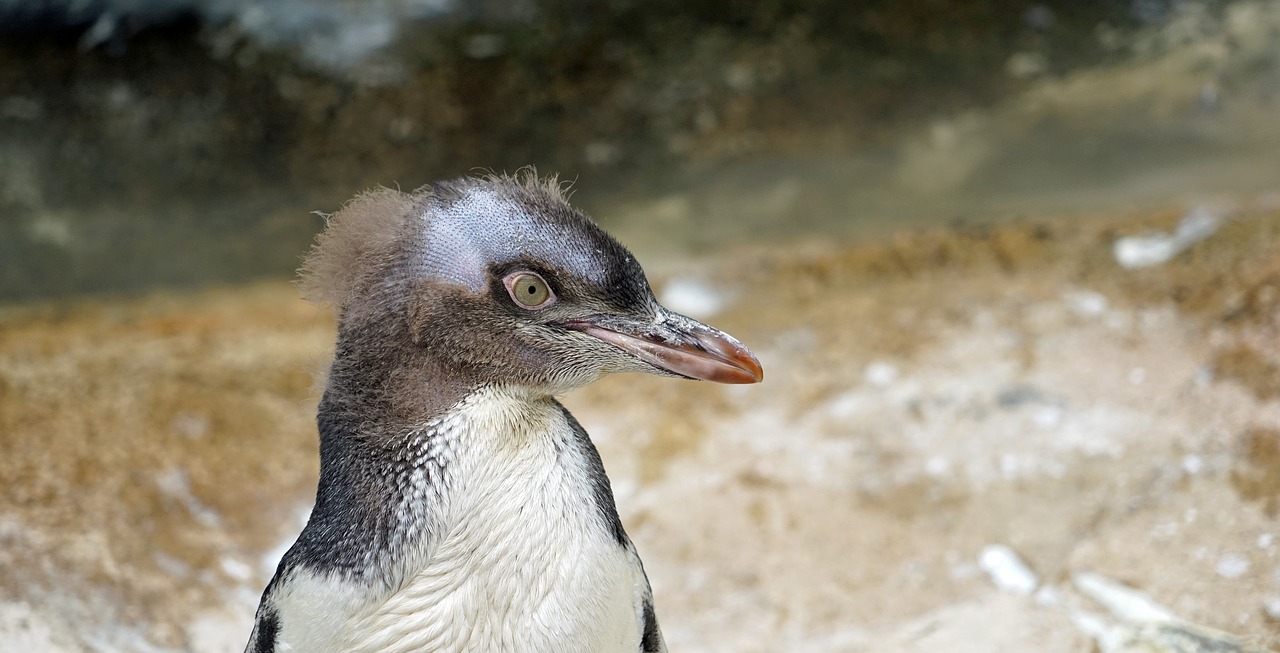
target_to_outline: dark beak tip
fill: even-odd
[[[707,379],[713,382],[731,385],[750,385],[762,382],[764,377],[752,375],[748,373],[740,374],[729,374],[715,378]]]
[[[720,372],[707,379],[714,382],[730,384],[752,384],[762,382],[764,377],[762,365],[752,352],[734,338],[717,330],[709,329],[709,333],[696,334],[692,337],[707,351],[721,363]]]
[[[760,383],[764,380],[764,372],[759,360],[747,350],[743,349],[740,354],[731,358],[730,362],[734,365],[734,369],[722,378],[710,379],[717,382],[742,385]]]

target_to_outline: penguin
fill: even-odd
[[[655,298],[640,265],[628,250],[568,202],[559,183],[529,174],[454,179],[410,193],[383,188],[360,194],[330,217],[301,268],[303,295],[333,305],[337,323],[336,349],[316,415],[321,460],[317,494],[310,518],[264,590],[246,652],[657,653],[666,651],[644,567],[621,522],[600,456],[585,430],[555,398],[613,372],[636,372],[732,384],[761,382],[762,366],[744,345],[726,333],[664,308]]]

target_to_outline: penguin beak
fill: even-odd
[[[726,333],[685,316],[659,308],[657,320],[640,322],[624,316],[601,316],[564,322],[565,326],[604,341],[659,369],[682,377],[731,384],[748,384],[762,382],[763,368],[757,358],[739,341]]]

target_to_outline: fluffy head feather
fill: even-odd
[[[540,178],[531,167],[510,175],[495,174],[479,178],[465,178],[418,189],[411,193],[380,187],[365,191],[346,203],[337,213],[325,215],[326,226],[305,258],[300,270],[300,288],[305,299],[332,305],[340,311],[355,298],[366,294],[385,281],[389,273],[389,266],[404,263],[402,255],[408,244],[422,241],[423,229],[433,225],[417,223],[412,217],[428,220],[431,210],[464,198],[470,190],[490,186],[507,199],[538,209],[562,209],[576,213],[567,204],[566,186],[555,177]]]
[[[375,281],[369,277],[387,261],[404,235],[406,219],[419,197],[392,189],[381,187],[363,192],[345,204],[337,213],[326,215],[326,227],[317,237],[316,242],[302,264],[300,287],[304,297],[312,301],[328,303],[338,308],[347,305],[356,289]]]

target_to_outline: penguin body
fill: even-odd
[[[639,371],[728,382],[759,381],[759,362],[729,336],[659,307],[631,254],[565,203],[555,187],[528,178],[455,181],[412,196],[386,190],[359,198],[333,217],[303,271],[311,294],[336,305],[339,343],[317,419],[321,444],[321,477],[311,517],[264,592],[246,653],[311,652],[657,653],[665,650],[644,568],[620,520],[600,457],[585,431],[553,397],[612,371]]]

